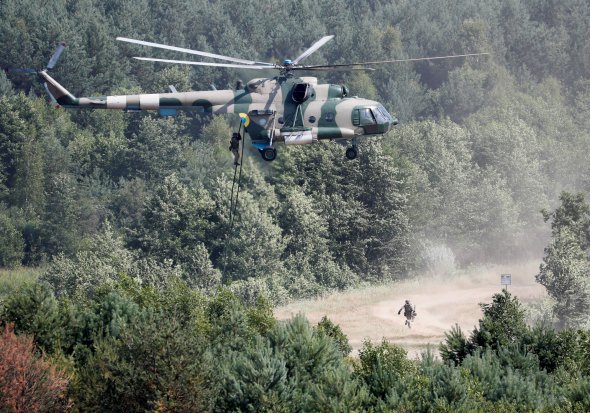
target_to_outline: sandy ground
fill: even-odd
[[[361,347],[363,340],[369,339],[373,342],[379,342],[384,338],[405,348],[409,357],[415,358],[430,345],[437,355],[439,343],[445,339],[444,332],[449,330],[456,322],[467,336],[478,323],[482,314],[479,303],[490,303],[493,294],[501,291],[500,274],[507,273],[512,274],[512,283],[507,289],[525,303],[543,298],[546,294],[544,288],[535,282],[534,275],[538,272],[539,262],[531,262],[525,264],[509,266],[496,266],[464,271],[459,274],[444,279],[440,277],[426,277],[380,286],[364,288],[330,295],[320,299],[296,302],[286,306],[275,309],[275,316],[283,321],[299,313],[304,314],[311,324],[316,324],[324,315],[342,328],[355,352]],[[396,314],[406,299],[410,299],[415,306],[418,314],[411,328],[404,326],[404,316]]]

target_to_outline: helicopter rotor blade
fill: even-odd
[[[224,60],[232,62],[244,64],[259,65],[266,65],[273,68],[275,64],[263,62],[257,62],[249,60],[241,59],[205,52],[189,49],[172,46],[144,41],[122,37],[117,37],[116,40],[136,44],[157,48],[191,54],[207,57],[215,59]]]
[[[302,70],[325,71],[344,71],[365,70],[372,71],[376,69],[363,66],[367,65],[406,62],[419,61],[436,60],[454,58],[474,56],[488,55],[491,53],[483,52],[481,53],[475,53],[455,55],[441,56],[417,58],[399,59],[391,60],[375,61],[344,64],[318,65],[301,66],[293,67],[289,70]]]
[[[5,69],[5,72],[9,74],[36,74],[39,72],[35,69],[29,68],[7,68],[9,69]]]
[[[54,68],[61,55],[65,49],[66,45],[64,42],[60,42],[56,50],[50,59],[46,67],[46,68],[50,70]]]
[[[490,55],[486,52],[481,53],[474,53],[460,54],[445,56],[419,57],[408,59],[381,60],[379,60],[372,62],[368,62],[352,63],[341,65],[325,65],[328,66],[347,66],[370,65],[376,65],[386,63],[418,62],[416,61],[429,60],[452,59],[459,57],[479,56]],[[322,67],[320,64],[318,67]]]
[[[225,67],[232,68],[240,68],[261,70],[264,69],[274,69],[275,65],[270,66],[268,65],[241,64],[221,63],[201,62],[191,61],[173,60],[153,58],[139,57],[134,57],[134,59],[145,61],[161,62],[166,63],[181,64],[201,66]]]
[[[309,48],[294,60],[293,60],[292,64],[298,64],[310,55],[316,51],[326,43],[335,37],[333,36],[335,35],[330,35],[322,38],[315,43]]]
[[[303,66],[291,67],[290,70],[298,70],[321,71],[375,71],[375,69],[370,67],[366,67],[350,65],[344,65],[340,66],[336,65],[324,65],[320,66]]]

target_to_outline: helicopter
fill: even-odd
[[[445,56],[377,61],[345,64],[303,65],[302,61],[335,37],[330,35],[323,37],[294,59],[286,59],[281,63],[268,63],[230,57],[211,53],[117,36],[116,40],[133,44],[185,53],[225,61],[221,63],[162,59],[146,57],[133,57],[138,60],[164,63],[260,70],[278,70],[278,76],[253,79],[235,89],[179,92],[172,85],[170,93],[85,97],[76,97],[49,75],[65,48],[65,44],[61,43],[45,68],[37,72],[52,100],[64,108],[116,109],[127,112],[156,111],[163,116],[174,116],[181,110],[213,114],[238,113],[253,146],[258,149],[264,161],[272,161],[277,157],[276,142],[282,142],[286,145],[299,145],[314,144],[321,140],[332,140],[346,145],[345,157],[355,159],[358,153],[357,143],[359,138],[385,134],[398,124],[398,120],[388,112],[381,103],[351,95],[345,85],[319,84],[316,77],[294,76],[297,71],[348,71],[355,70],[374,71],[371,65],[412,61],[442,59],[484,55],[489,53],[475,53]]]

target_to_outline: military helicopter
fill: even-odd
[[[358,138],[386,133],[399,122],[378,102],[349,95],[346,85],[318,84],[317,77],[295,77],[293,73],[301,71],[322,71],[375,70],[368,65],[410,61],[444,59],[483,55],[488,53],[478,53],[409,59],[388,60],[345,64],[319,65],[302,65],[304,60],[335,37],[331,35],[323,37],[293,60],[286,59],[281,63],[268,63],[236,58],[200,51],[122,37],[117,37],[118,41],[190,54],[224,61],[228,63],[158,59],[147,57],[133,57],[138,60],[177,64],[263,70],[279,70],[277,77],[253,79],[235,90],[218,90],[178,92],[171,86],[171,93],[86,97],[75,97],[47,73],[55,66],[66,45],[61,43],[44,70],[37,72],[52,100],[64,108],[116,109],[131,112],[150,110],[158,111],[162,116],[175,116],[179,110],[194,111],[213,114],[238,113],[253,145],[257,148],[265,161],[273,161],[277,155],[275,143],[282,142],[287,145],[313,144],[321,140],[332,140],[348,145],[345,154],[348,159],[355,159],[358,153],[357,144]]]

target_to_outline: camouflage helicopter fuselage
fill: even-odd
[[[281,76],[251,80],[242,88],[235,90],[220,90],[89,97],[75,97],[44,71],[38,73],[46,82],[48,90],[57,103],[65,108],[117,109],[130,112],[148,110],[158,111],[162,116],[175,116],[179,109],[213,114],[236,113],[240,115],[254,146],[258,148],[265,160],[273,160],[277,155],[272,143],[283,142],[288,145],[314,143],[320,140],[334,140],[352,143],[345,154],[352,160],[356,155],[356,137],[384,134],[398,123],[379,102],[355,97],[349,97],[345,86],[330,84],[318,84],[316,77],[301,77]]]

